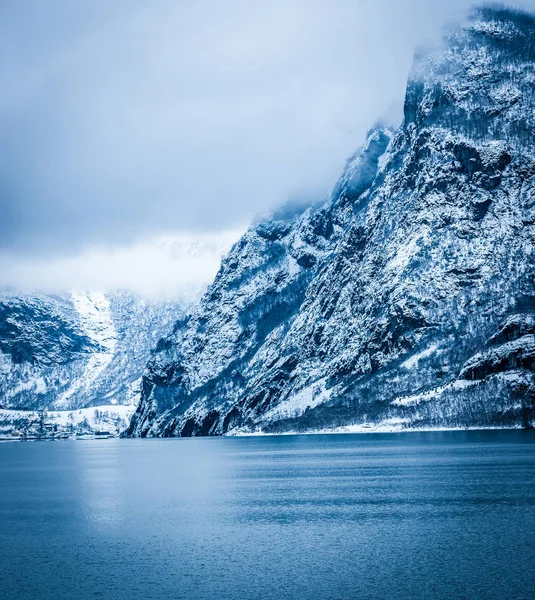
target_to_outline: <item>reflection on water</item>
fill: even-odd
[[[47,443],[13,443],[0,445],[0,523],[0,598],[182,598],[195,599],[378,598],[535,598],[535,544],[535,433],[494,431],[174,440],[112,440]]]

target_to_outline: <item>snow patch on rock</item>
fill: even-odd
[[[117,342],[117,336],[110,310],[110,304],[105,294],[101,292],[91,292],[87,293],[73,292],[72,297],[73,303],[79,315],[82,329],[89,339],[93,340],[99,349],[91,355],[84,368],[82,376],[76,379],[70,387],[58,397],[54,405],[60,407],[68,405],[70,398],[76,393],[83,392],[91,387],[112,360]]]

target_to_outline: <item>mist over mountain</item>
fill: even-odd
[[[117,432],[125,428],[139,396],[142,372],[159,340],[172,332],[176,320],[185,317],[199,299],[216,269],[222,255],[229,247],[229,232],[211,236],[185,236],[160,238],[157,242],[118,252],[93,253],[90,261],[85,257],[51,263],[46,257],[40,266],[29,262],[24,269],[18,262],[2,273],[3,280],[14,284],[11,288],[5,287],[0,291],[0,435],[43,435],[42,411],[55,427],[54,434],[63,435],[65,429],[72,434],[82,424],[89,430],[99,429]],[[78,283],[76,290],[66,292],[67,282]],[[49,290],[32,289],[31,284],[49,286]]]

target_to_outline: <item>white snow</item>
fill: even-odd
[[[414,238],[406,243],[407,244],[401,246],[397,252],[386,265],[386,270],[401,270],[406,267],[413,256],[418,252],[419,248],[418,242],[420,241],[421,235],[419,234]]]
[[[102,406],[96,406],[70,411],[47,411],[47,419],[59,425],[77,424],[86,420],[92,428],[98,428],[99,422],[106,420],[121,419],[128,422],[130,418],[135,411],[135,406],[129,405],[106,405]]]
[[[332,390],[325,390],[325,379],[322,379],[292,395],[287,399],[265,413],[261,418],[263,423],[284,418],[300,416],[307,408],[313,408],[329,399]]]
[[[350,425],[333,428],[329,428],[318,430],[317,433],[361,433],[384,432],[394,432],[403,430],[405,426],[410,425],[410,419],[406,419],[397,417],[383,420],[377,423],[372,423],[366,422],[358,424],[350,424]]]
[[[469,28],[476,32],[489,35],[501,39],[511,39],[518,33],[518,29],[510,23],[502,22],[495,20],[481,20],[473,22]]]
[[[91,292],[87,293],[73,292],[71,296],[76,310],[80,316],[82,332],[99,346],[99,350],[91,355],[85,366],[82,376],[76,379],[71,387],[61,394],[53,405],[57,407],[64,407],[68,405],[69,400],[74,394],[91,386],[111,361],[116,348],[117,336],[111,314],[109,301],[103,292]]]
[[[16,387],[9,389],[5,390],[4,395],[5,395],[5,399],[9,399],[15,396],[24,391],[29,391],[33,389],[35,394],[45,394],[47,390],[46,382],[43,377],[38,375],[33,377],[26,381],[19,383]]]
[[[73,292],[71,296],[76,309],[80,316],[82,328],[88,337],[105,348],[110,353],[114,352],[116,344],[116,334],[110,310],[110,305],[105,293],[92,291],[88,293]]]
[[[46,411],[46,423],[54,424],[61,428],[72,426],[75,428],[82,423],[86,423],[93,429],[97,430],[100,428],[112,431],[118,431],[126,426],[135,410],[135,406],[131,405],[126,406],[120,405],[103,405],[74,410]],[[19,421],[23,421],[27,423],[39,420],[39,415],[37,411],[31,411],[0,409],[0,429],[8,429]]]
[[[415,428],[410,426],[410,420],[399,418],[391,418],[375,423],[368,423],[354,424],[332,428],[302,431],[290,431],[279,433],[267,433],[260,431],[256,431],[252,432],[240,430],[234,430],[225,434],[226,436],[241,437],[300,435],[323,434],[359,434],[382,433],[396,433],[400,432],[407,433],[429,432],[436,431],[451,431],[472,430],[472,431],[505,429],[500,426],[446,427],[448,426],[419,427]],[[508,429],[521,429],[521,425],[509,427]]]
[[[392,404],[396,406],[412,406],[424,402],[429,401],[441,396],[445,391],[456,391],[479,384],[475,381],[463,380],[457,380],[453,382],[415,395],[399,397],[392,401]]]
[[[424,358],[428,357],[437,352],[438,348],[438,344],[434,344],[417,354],[412,356],[401,364],[401,368],[402,367],[406,369],[411,369],[417,366],[419,361]]]

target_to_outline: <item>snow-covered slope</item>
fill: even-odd
[[[172,335],[160,344],[144,375],[140,402],[127,433],[136,436],[208,435],[247,431],[309,430],[396,422],[406,426],[526,426],[533,421],[534,382],[533,334],[509,323],[530,323],[535,311],[535,20],[531,15],[506,9],[486,8],[476,10],[465,25],[447,34],[441,47],[418,55],[407,85],[404,122],[397,132],[375,127],[362,149],[350,159],[327,204],[297,214],[281,211],[251,228],[226,257],[214,282],[189,320],[178,322]]]
[[[3,408],[22,409],[44,408],[70,410],[90,406],[116,404],[132,404],[138,393],[143,369],[159,339],[171,331],[176,320],[184,316],[195,300],[172,302],[151,302],[129,293],[74,292],[63,296],[43,295],[28,295],[1,293],[0,301],[0,404]]]
[[[102,405],[70,410],[32,410],[0,409],[0,439],[46,439],[87,438],[98,432],[99,437],[118,436],[127,426],[134,409],[131,405],[112,404],[114,405]]]

